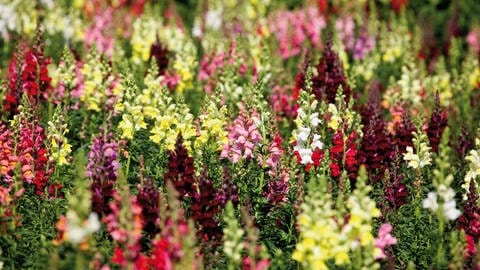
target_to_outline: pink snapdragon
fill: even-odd
[[[376,259],[383,259],[387,257],[385,250],[386,247],[393,245],[397,243],[397,239],[390,234],[393,229],[393,228],[390,224],[386,223],[382,224],[379,230],[378,236],[375,240],[375,247],[380,251],[378,255],[376,255]]]
[[[85,44],[89,47],[95,44],[96,48],[99,52],[104,53],[108,56],[112,55],[114,47],[114,39],[108,31],[113,28],[113,9],[106,9],[95,16],[91,26],[85,30]]]
[[[286,59],[300,54],[304,43],[309,42],[313,47],[320,48],[322,47],[321,33],[326,26],[326,21],[323,15],[319,14],[318,9],[314,7],[309,8],[296,11],[280,11],[275,13],[270,19],[269,27],[279,42],[280,53],[282,58]]]
[[[480,29],[478,28],[473,28],[468,34],[466,38],[466,40],[470,47],[478,54],[480,53]]]
[[[228,136],[228,144],[224,144],[221,154],[221,158],[228,158],[231,162],[236,163],[242,158],[246,159],[254,157],[253,152],[255,147],[262,139],[261,135],[258,130],[258,128],[254,120],[258,118],[258,113],[253,112],[251,118],[247,118],[243,112],[241,112],[234,122],[233,125],[228,128],[229,133]]]

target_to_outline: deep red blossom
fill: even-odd
[[[138,189],[139,191],[137,195],[137,203],[141,206],[142,210],[143,230],[151,236],[155,235],[159,230],[158,226],[159,212],[159,202],[160,194],[158,189],[154,187],[153,181],[148,179],[143,183],[139,185]]]
[[[476,191],[475,181],[471,181],[470,184],[468,196],[466,203],[464,207],[463,214],[458,218],[457,229],[464,230],[466,234],[472,237],[475,243],[477,243],[480,237],[480,208],[477,204],[479,196]]]
[[[465,124],[463,124],[461,134],[459,135],[457,144],[455,148],[457,153],[461,159],[465,158],[466,154],[474,147],[474,143],[467,129],[466,128]]]
[[[265,187],[263,194],[264,197],[266,197],[271,205],[277,205],[288,201],[287,197],[290,187],[289,183],[290,177],[288,170],[284,169],[279,177],[273,181],[269,182]]]
[[[173,152],[172,150],[168,150],[169,160],[167,167],[167,171],[164,175],[164,181],[171,181],[179,193],[179,198],[188,197],[192,197],[195,192],[195,186],[193,158],[188,155],[188,151],[183,144],[183,137],[179,133]]]
[[[367,125],[364,125],[363,130],[364,135],[361,143],[358,160],[360,164],[364,164],[370,177],[374,182],[378,182],[383,177],[384,173],[388,166],[391,159],[392,149],[391,139],[389,135],[386,131],[384,122],[377,113],[374,113],[369,120]]]
[[[156,42],[151,45],[150,52],[150,60],[153,59],[155,60],[158,67],[158,75],[164,75],[168,67],[169,60],[168,56],[169,52],[167,48],[161,42],[157,40]]]
[[[335,103],[336,93],[341,85],[343,93],[345,96],[345,101],[348,102],[351,96],[352,92],[344,74],[342,64],[337,54],[332,50],[331,42],[327,42],[325,49],[322,54],[322,57],[317,65],[315,67],[317,72],[312,77],[312,92],[315,96],[317,100],[324,100],[330,103]],[[295,84],[293,90],[294,99],[298,99],[300,90],[305,90],[305,72],[301,71],[295,78]]]
[[[331,42],[327,42],[325,49],[322,54],[322,57],[316,67],[317,71],[317,75],[312,78],[312,90],[318,100],[325,100],[330,103],[335,103],[335,98],[339,87],[341,86],[347,102],[349,101],[351,94],[351,90],[343,73],[343,69],[342,64],[337,54],[333,51]]]
[[[427,133],[430,143],[431,148],[434,153],[438,153],[438,148],[443,132],[446,127],[448,122],[447,115],[447,111],[441,107],[438,94],[437,92],[435,99],[434,109],[431,116],[430,120],[428,124]]]
[[[219,221],[216,215],[220,212],[220,207],[225,206],[220,199],[216,197],[216,192],[213,186],[212,181],[205,176],[202,176],[198,183],[198,191],[194,195],[192,204],[190,208],[191,212],[191,216],[195,223],[200,238],[207,242],[213,241],[218,243],[223,234]]]
[[[402,120],[401,124],[395,127],[395,133],[394,140],[398,153],[402,154],[406,152],[407,145],[408,146],[413,146],[413,132],[416,131],[416,128],[411,120],[410,113],[406,110],[404,110],[403,113]]]

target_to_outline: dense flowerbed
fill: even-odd
[[[137,1],[117,0],[0,0],[0,269],[350,269],[480,269],[477,251],[480,234],[480,26],[478,1],[419,1],[393,0],[365,1],[229,0]]]

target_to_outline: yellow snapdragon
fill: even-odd
[[[179,92],[183,92],[185,89],[192,88],[193,84],[194,76],[194,69],[192,68],[196,66],[196,59],[194,55],[192,55],[185,51],[181,51],[176,54],[175,60],[173,64],[173,68],[176,74],[180,75],[180,81],[178,82],[177,89]]]
[[[370,269],[375,269],[379,267],[374,258],[378,251],[374,246],[375,239],[372,233],[373,227],[373,219],[380,216],[380,212],[375,203],[368,195],[371,189],[365,182],[367,180],[365,168],[361,167],[357,181],[357,186],[348,199],[346,205],[346,209],[350,215],[349,221],[342,223],[342,217],[346,214],[340,209],[334,209],[331,196],[326,190],[326,180],[324,175],[320,181],[324,182],[310,186],[315,187],[306,198],[302,206],[302,212],[298,217],[298,223],[300,231],[300,238],[292,255],[293,259],[299,262],[306,269],[329,269],[327,265],[331,262],[338,266],[352,263],[351,255],[355,254],[355,250],[362,249],[361,266]]]
[[[480,67],[477,66],[469,76],[469,82],[472,87],[475,88],[479,87],[480,83]]]
[[[179,104],[175,105],[171,103],[163,113],[156,118],[155,123],[151,131],[150,139],[155,143],[165,145],[168,150],[173,150],[178,136],[181,132],[184,141],[184,145],[190,152],[191,148],[191,139],[195,137],[196,133],[193,123],[194,118],[192,114],[190,114],[188,108]]]
[[[103,106],[109,97],[107,97],[107,91],[108,87],[110,87],[114,80],[113,76],[109,75],[110,71],[110,67],[103,60],[101,56],[96,54],[96,53],[92,51],[88,54],[86,63],[83,66],[81,70],[83,76],[84,82],[84,86],[82,95],[80,99],[85,105],[88,110],[92,110],[98,112],[102,110],[101,106]]]
[[[213,145],[216,150],[220,150],[222,146],[228,142],[226,126],[226,116],[227,110],[225,105],[222,105],[218,110],[218,101],[211,99],[208,104],[204,113],[199,116],[200,122],[199,135],[195,142],[195,148],[198,149],[210,143]]]
[[[158,28],[159,30],[161,26],[161,21],[157,20],[151,16],[142,16],[133,23],[133,32],[131,40],[132,48],[132,59],[135,64],[140,64],[145,62],[149,60],[150,55],[150,51],[152,44],[156,41]]]
[[[59,165],[65,165],[69,164],[68,158],[72,150],[67,138],[65,135],[68,133],[67,124],[63,123],[61,118],[60,111],[56,110],[51,121],[48,122],[47,134],[47,138],[50,143],[49,147],[48,147],[51,158],[54,161]]]

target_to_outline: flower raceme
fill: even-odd
[[[297,125],[297,129],[293,132],[294,144],[294,153],[297,158],[297,163],[304,165],[307,172],[311,169],[312,166],[319,166],[324,155],[323,150],[324,145],[321,139],[321,135],[317,133],[318,128],[321,121],[319,118],[319,112],[315,112],[317,108],[317,100],[310,103],[308,99],[313,97],[306,97],[307,93],[302,93],[301,97],[302,99],[302,107],[298,108],[297,113],[297,117],[295,121]]]
[[[418,132],[414,132],[414,136],[413,140],[415,148],[416,153],[413,153],[414,149],[410,146],[406,146],[406,152],[403,156],[403,159],[408,162],[408,167],[415,169],[421,169],[426,166],[431,164],[432,161],[430,152],[431,148],[426,141],[427,139],[424,134]]]
[[[442,184],[437,188],[437,192],[429,192],[426,199],[424,199],[423,203],[423,207],[432,211],[432,212],[441,211],[443,217],[448,220],[454,220],[458,218],[462,213],[456,208],[456,203],[454,199],[455,193],[453,189]],[[442,199],[439,201],[438,199]]]
[[[92,180],[91,188],[92,192],[92,210],[100,215],[110,213],[111,208],[108,205],[110,200],[113,199],[114,193],[114,184],[117,178],[117,171],[120,165],[118,161],[118,143],[113,140],[113,133],[108,133],[105,135],[102,134],[94,138],[90,151],[88,155],[89,161],[87,165],[86,176]]]
[[[231,162],[236,163],[243,159],[249,159],[254,158],[254,150],[256,146],[261,142],[262,138],[257,126],[255,120],[259,117],[257,112],[252,112],[252,117],[248,118],[244,112],[240,112],[239,116],[235,119],[233,123],[228,129],[228,143],[223,146],[221,154],[221,158],[228,158]]]
[[[22,54],[21,55],[22,62],[19,66],[16,62],[16,58],[12,57],[9,66],[10,79],[9,82],[9,91],[5,98],[5,110],[14,113],[18,112],[16,111],[23,93],[25,93],[31,102],[39,101],[37,99],[45,99],[48,95],[47,91],[51,89],[51,78],[48,73],[47,65],[51,62],[50,58],[44,56],[42,51],[37,48],[29,49]]]
[[[385,248],[389,246],[393,245],[397,243],[397,239],[391,235],[391,230],[392,232],[393,228],[390,224],[386,223],[383,223],[379,229],[378,235],[376,239],[375,240],[375,246],[377,249],[378,254],[375,257],[378,259],[382,259],[387,258],[387,254],[385,252]]]

